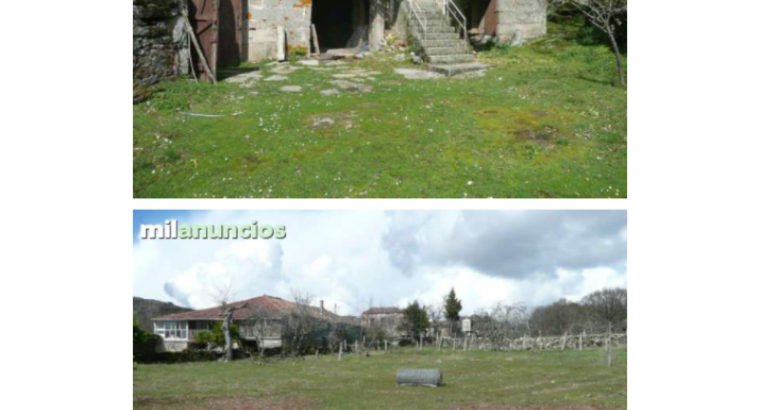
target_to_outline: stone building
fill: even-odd
[[[386,34],[391,33],[400,41],[412,40],[427,62],[448,64],[471,62],[474,53],[467,40],[481,41],[490,40],[517,43],[544,35],[546,31],[546,0],[133,0],[133,69],[135,85],[149,85],[161,79],[192,72],[201,77],[208,77],[196,51],[192,49],[182,14],[186,14],[211,71],[215,72],[217,67],[267,59],[284,59],[286,54],[306,55],[316,51],[316,41],[321,51],[330,49],[379,50],[385,46]]]
[[[349,48],[363,45],[370,50],[380,50],[384,45],[385,32],[393,31],[397,38],[405,38],[410,31],[408,27],[414,18],[408,5],[415,2],[423,6],[433,3],[438,11],[443,9],[443,0],[238,0],[244,2],[247,32],[247,60],[256,60],[275,57],[277,42],[277,26],[283,26],[289,51],[305,52],[312,48],[312,24],[314,26],[321,49]],[[489,36],[498,41],[512,41],[518,36],[525,40],[543,36],[546,32],[546,0],[453,0],[467,21],[467,29],[475,36]],[[431,18],[425,20],[430,23],[435,23]]]
[[[374,328],[382,330],[389,339],[398,339],[401,335],[398,329],[399,326],[403,320],[403,310],[396,307],[374,307],[364,311],[361,315],[361,324],[363,328],[368,329]]]
[[[467,19],[470,33],[475,36],[488,36],[500,42],[509,42],[534,39],[546,35],[547,5],[547,0],[456,0]]]

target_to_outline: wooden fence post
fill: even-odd
[[[184,25],[190,37],[192,44],[195,48],[204,69],[211,80],[213,84],[216,84],[216,75],[215,71],[212,71],[195,34],[193,30],[189,19],[186,13],[183,14]],[[191,65],[193,64],[191,60]]]
[[[606,338],[607,359],[607,363],[608,367],[611,367],[612,363],[612,357],[611,336],[611,322],[608,322],[608,330]]]
[[[320,48],[317,35],[316,28],[314,24],[312,24],[311,27],[312,40],[315,50],[315,54],[320,57]]]

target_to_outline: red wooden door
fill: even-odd
[[[190,20],[203,52],[211,70],[215,73],[217,65],[218,23],[218,0],[192,0],[188,2]],[[202,79],[210,79],[211,73],[206,73],[194,49],[193,54],[193,60],[196,71]]]
[[[484,34],[488,35],[495,36],[497,31],[498,22],[496,10],[496,6],[497,0],[490,0],[486,9],[484,19]]]

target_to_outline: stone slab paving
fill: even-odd
[[[430,71],[417,69],[405,68],[395,68],[394,72],[403,76],[407,79],[411,80],[432,79],[436,79],[442,78],[446,77],[442,74]]]
[[[369,85],[357,82],[340,79],[330,81],[330,83],[334,85],[340,89],[348,91],[371,92],[373,89],[373,87]]]
[[[312,67],[319,66],[319,61],[317,60],[312,60],[299,60],[298,63],[299,64],[306,66]]]
[[[280,91],[284,92],[297,93],[301,92],[302,91],[302,87],[297,85],[287,85],[280,88]]]

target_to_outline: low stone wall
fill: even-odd
[[[184,24],[180,18],[182,10],[187,10],[186,0],[133,0],[133,88],[136,99],[142,89],[166,78],[172,78],[180,74],[185,74],[189,72],[189,44],[184,33]]]
[[[533,337],[527,336],[516,338],[506,338],[495,340],[491,340],[485,337],[469,337],[465,338],[459,337],[456,342],[457,349],[478,350],[557,350],[595,348],[604,347],[608,336],[607,334],[579,334],[571,335],[569,334],[565,336],[551,336]],[[610,345],[616,348],[627,346],[627,334],[623,333],[617,334],[614,333],[609,336]],[[452,339],[444,339],[441,344],[443,349],[446,347],[451,348],[454,342]]]

